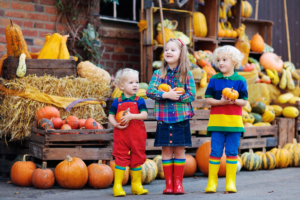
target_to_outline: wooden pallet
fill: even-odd
[[[68,154],[73,157],[78,157],[84,160],[113,160],[112,154],[113,128],[101,129],[89,130],[85,129],[61,130],[49,130],[46,126],[46,130],[37,129],[37,122],[34,122],[32,128],[31,141],[29,145],[29,149],[30,153],[37,159],[41,161],[58,160],[64,160]],[[91,134],[96,132],[106,132],[106,134]],[[61,133],[61,135],[51,135],[51,133]],[[77,133],[75,134],[65,134],[67,133]],[[88,134],[81,134],[83,133],[90,133]]]

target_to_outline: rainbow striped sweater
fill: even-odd
[[[243,123],[242,118],[242,107],[232,104],[233,105],[216,106],[212,106],[211,109],[209,121],[207,131],[207,135],[210,136],[212,132],[216,131],[217,132],[240,132],[244,133],[245,132]],[[238,91],[239,95],[239,99],[249,100],[248,99],[247,84],[245,78],[241,76],[235,71],[234,74],[228,77],[224,77],[222,73],[219,73],[211,77],[205,94],[205,98],[212,98],[220,100],[222,96],[222,90],[225,88],[232,88],[237,91]]]

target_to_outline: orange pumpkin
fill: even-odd
[[[61,130],[71,130],[72,129],[68,124],[64,124],[61,128]],[[61,133],[64,134],[73,134],[71,133]]]
[[[209,158],[211,151],[211,143],[212,142],[208,141],[204,143],[198,148],[198,149],[196,153],[196,159],[199,170],[205,175],[208,176],[209,170]],[[223,153],[220,164],[220,168],[218,174],[219,177],[224,176],[226,176],[226,158],[225,153]]]
[[[159,89],[160,89],[166,92],[169,92],[169,87],[171,87],[167,84],[160,84],[158,88]]]
[[[126,167],[125,173],[123,178],[122,185],[126,185],[128,181],[129,177],[129,167]],[[110,162],[110,166],[113,172],[113,176],[114,178],[115,165],[115,161],[113,160],[111,161]]]
[[[31,178],[33,173],[36,168],[35,164],[34,163],[30,161],[26,161],[27,154],[26,153],[23,157],[22,161],[18,161],[14,163],[11,169],[11,179],[13,183],[14,184],[18,186],[28,187],[32,185]]]
[[[281,72],[283,68],[283,62],[280,56],[277,56],[275,53],[267,52],[260,57],[259,63],[266,69],[275,70],[278,72]]]
[[[181,91],[183,96],[185,93],[185,89],[183,88],[176,88],[175,91]]]
[[[63,124],[63,122],[61,118],[53,118],[52,121],[53,125],[55,129],[61,129],[61,128]]]
[[[92,118],[88,118],[85,123],[85,126],[83,126],[87,129],[97,129],[97,125],[96,121]]]
[[[225,37],[230,38],[232,37],[232,31],[230,29],[226,29],[225,32]]]
[[[47,169],[47,163],[43,161],[42,168],[34,170],[33,174],[31,179],[33,186],[39,189],[47,189],[51,188],[54,184],[55,183],[55,179],[53,171],[49,169]]]
[[[6,54],[5,54],[1,57],[0,62],[0,76],[1,78],[3,64],[4,60],[9,56]]]
[[[94,163],[89,165],[88,168],[88,174],[89,178],[88,179],[88,183],[90,187],[95,188],[103,189],[109,187],[113,181],[114,176],[113,173],[112,169],[107,165],[106,164],[102,164],[102,161],[100,160],[99,159],[98,164]]]
[[[211,65],[206,65],[201,69],[205,70],[205,71],[207,74],[207,81],[208,83],[210,79],[214,74],[215,76],[216,72]]]
[[[223,29],[219,29],[218,32],[218,37],[225,37],[225,31]]]
[[[81,128],[85,127],[86,119],[79,119],[79,128]]]
[[[57,182],[61,187],[69,189],[79,189],[83,187],[84,187],[88,180],[88,169],[85,163],[79,158],[67,156],[67,158],[63,161],[58,164],[55,169],[55,175]]]
[[[184,171],[184,177],[189,177],[194,175],[197,169],[197,164],[196,160],[193,156],[187,155],[185,157],[186,159]]]
[[[251,44],[251,50],[257,52],[262,53],[264,49],[265,44],[263,38],[257,33],[252,37]]]
[[[23,53],[26,55],[26,59],[31,59],[31,55],[30,55],[28,50],[27,45],[24,38],[22,34],[22,31],[20,27],[12,22],[12,20],[10,20],[10,24],[6,26],[5,31],[6,40],[7,44],[7,54],[12,56],[15,58],[19,58],[22,53]]]
[[[45,118],[50,120],[50,119],[54,118],[58,118],[60,117],[60,113],[59,113],[58,109],[57,109],[54,107],[44,107],[40,109],[36,112],[36,116],[35,117],[38,122],[41,118]]]
[[[231,100],[232,101],[236,100],[239,96],[239,93],[235,90],[232,88],[224,88],[222,91],[222,93],[223,97]]]
[[[66,123],[73,129],[77,129],[79,126],[79,119],[75,116],[68,116],[66,119]]]
[[[116,116],[116,120],[118,124],[119,123],[122,121],[121,118],[126,115],[128,114],[129,109],[126,109],[128,110],[118,112]],[[121,124],[121,126],[125,126],[126,125],[123,121]]]
[[[237,31],[233,30],[232,33],[232,38],[237,38],[238,34]]]

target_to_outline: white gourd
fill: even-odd
[[[21,78],[25,76],[26,72],[26,65],[25,60],[26,56],[23,52],[20,56],[19,60],[19,64],[17,70],[16,75]]]

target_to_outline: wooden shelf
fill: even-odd
[[[264,53],[262,53],[252,51],[250,51],[250,54],[255,54],[260,55]]]
[[[202,37],[196,37],[194,34],[193,36],[194,42],[199,41],[207,41],[216,42],[216,38],[212,38]]]
[[[273,21],[265,20],[258,19],[248,18],[241,18],[241,22],[243,23],[244,22],[248,22],[259,23],[263,23],[268,24],[273,26],[274,24],[274,22]]]
[[[237,41],[237,39],[235,38],[218,38],[218,43],[236,43]]]

